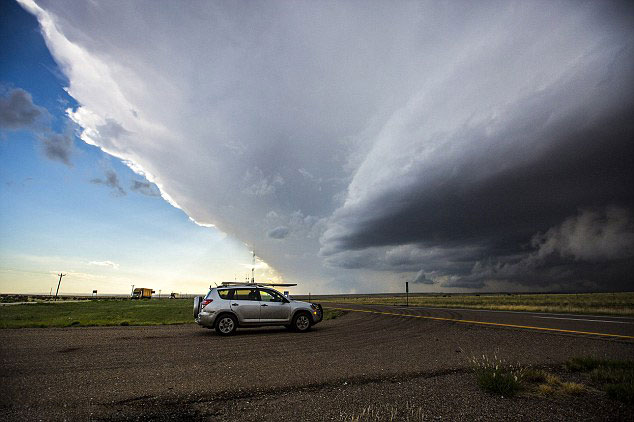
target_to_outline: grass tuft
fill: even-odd
[[[585,386],[583,384],[572,382],[563,382],[560,387],[562,392],[562,393],[570,395],[578,395],[583,394],[586,390]]]
[[[335,309],[329,309],[327,308],[323,310],[323,319],[324,321],[329,320],[333,320],[337,318],[342,316],[348,312],[344,311],[343,311]]]
[[[352,422],[372,422],[395,421],[422,421],[426,420],[424,411],[422,407],[413,405],[408,402],[404,407],[401,407],[390,405],[371,404],[365,407],[360,411],[352,414],[342,413],[340,420]]]
[[[613,399],[623,402],[630,405],[634,405],[634,361],[628,360],[617,360],[603,359],[592,357],[575,357],[566,362],[566,366],[570,371],[588,373],[593,381],[600,385],[601,389],[607,392],[608,396]]]
[[[538,393],[542,395],[553,395],[556,391],[556,390],[553,386],[546,384],[540,384],[537,388]]]
[[[545,382],[549,385],[555,387],[561,385],[561,380],[556,375],[548,373],[546,373],[545,378]]]
[[[520,390],[523,376],[523,368],[518,365],[516,366],[510,364],[501,359],[495,353],[492,358],[485,355],[478,357],[471,357],[470,362],[476,375],[478,385],[486,391],[503,396],[512,396]]]

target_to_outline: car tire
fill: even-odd
[[[292,329],[297,332],[305,332],[310,330],[311,326],[311,317],[309,313],[305,312],[298,312],[293,318],[292,325]]]
[[[237,329],[238,323],[237,319],[233,315],[229,314],[220,314],[216,319],[214,326],[216,333],[223,336],[233,335]]]
[[[200,311],[202,301],[202,297],[200,296],[196,296],[194,299],[193,315],[195,320],[197,318]]]

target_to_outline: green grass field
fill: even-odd
[[[629,292],[625,293],[595,293],[573,294],[512,294],[450,295],[428,295],[414,294],[409,296],[409,305],[414,306],[423,306],[449,308],[482,309],[536,312],[570,313],[627,316],[634,316],[634,293]],[[323,303],[331,302],[357,304],[405,305],[406,300],[405,296],[378,296],[366,295],[364,296],[347,296],[320,298],[319,301]]]
[[[78,302],[56,302],[0,306],[0,328],[61,327],[88,326],[139,325],[157,325],[193,323],[193,299],[155,299],[149,300],[107,299],[101,300],[89,300]],[[343,312],[332,310],[324,310],[324,320],[337,318]]]
[[[182,299],[161,299],[136,301],[128,300],[90,300],[79,302],[40,303],[5,306],[0,307],[0,328],[51,327],[86,326],[137,325],[155,325],[188,323],[193,322],[192,309],[192,300]]]

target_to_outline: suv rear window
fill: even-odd
[[[219,289],[218,292],[218,294],[222,299],[229,300],[232,298],[233,294],[233,289]]]

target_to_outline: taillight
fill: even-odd
[[[213,299],[204,299],[202,303],[202,308],[203,308],[209,304],[209,303],[213,302]]]

